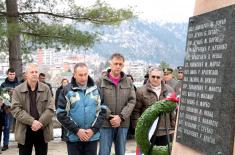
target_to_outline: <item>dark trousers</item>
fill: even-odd
[[[28,128],[26,134],[26,136],[25,145],[18,144],[19,148],[19,155],[32,155],[32,149],[34,145],[35,151],[35,155],[47,155],[48,148],[48,144],[46,143],[45,142],[43,134],[43,130],[40,130],[36,132],[32,131],[31,128]]]
[[[68,155],[97,155],[97,141],[92,141],[84,142],[78,141],[80,142],[67,142],[67,145]]]
[[[168,144],[168,142],[167,135],[163,135],[165,136],[157,136],[155,140],[155,143],[154,144],[158,146],[164,146]],[[169,140],[170,144],[173,140],[174,134],[170,134],[169,137],[170,142]],[[153,143],[153,136],[150,141]]]
[[[3,129],[2,131],[3,126],[1,124],[0,126],[0,146],[1,146],[2,133]],[[2,148],[0,148],[0,149],[1,149]]]

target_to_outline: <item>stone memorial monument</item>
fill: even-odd
[[[183,153],[188,155],[192,154],[215,155],[233,155],[235,118],[234,120],[235,113],[235,5],[231,5],[216,10],[198,15],[189,19],[188,33],[186,47],[186,54],[184,68],[185,77],[182,85],[181,102],[178,118],[178,124],[176,132],[176,141],[173,147],[172,155],[177,155]],[[184,149],[189,152],[188,153],[184,152]]]

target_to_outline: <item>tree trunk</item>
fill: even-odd
[[[17,4],[17,0],[6,0],[7,16],[8,39],[9,55],[9,59],[10,67],[14,68],[16,72],[17,77],[21,77],[22,75],[22,64],[21,51],[20,40],[19,25],[18,8]]]

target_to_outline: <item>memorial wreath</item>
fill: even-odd
[[[138,145],[141,149],[144,154],[148,154],[149,149],[151,145],[151,144],[148,139],[148,137],[149,131],[153,123],[159,115],[163,113],[167,113],[171,112],[176,109],[177,104],[175,104],[179,102],[179,100],[174,93],[171,96],[164,99],[165,100],[158,101],[145,110],[144,112],[138,120],[137,125],[135,131],[135,138]],[[168,155],[168,146],[156,146],[156,144],[153,148],[152,153],[152,155]]]

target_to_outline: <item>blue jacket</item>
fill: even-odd
[[[89,140],[90,141],[94,141],[99,139],[100,135],[99,130],[102,125],[104,120],[106,117],[106,108],[105,106],[101,106],[101,102],[99,93],[98,89],[93,80],[89,77],[88,78],[87,89],[85,90],[81,89],[76,83],[75,79],[73,77],[71,82],[64,88],[63,89],[59,95],[58,100],[57,117],[62,126],[68,130],[66,134],[65,139],[66,141],[75,142],[80,141],[79,137],[76,134],[80,128],[85,129],[89,129],[89,128],[93,130],[94,134]]]

